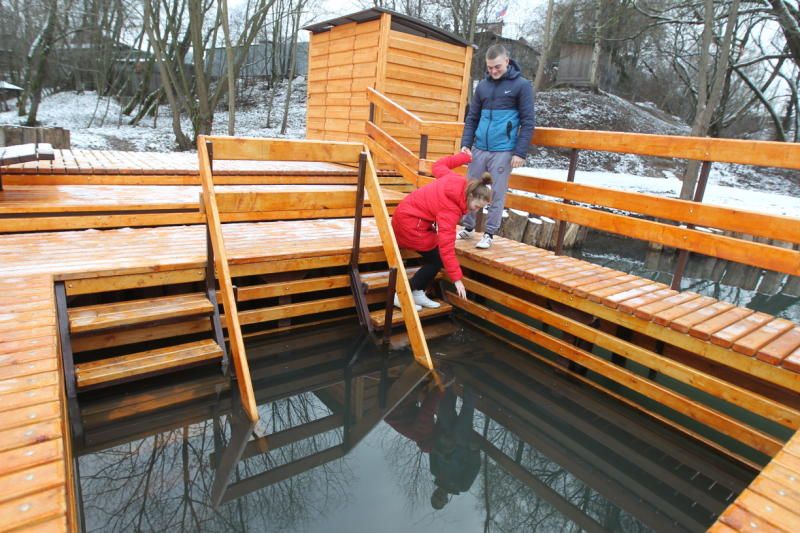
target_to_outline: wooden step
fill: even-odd
[[[209,339],[199,341],[89,362],[75,365],[75,370],[78,389],[96,388],[121,382],[139,379],[200,364],[222,358],[222,349],[215,341]]]
[[[153,322],[171,318],[207,315],[213,312],[213,306],[204,293],[189,294],[137,300],[80,307],[69,310],[70,331],[74,334],[83,333],[130,325]]]
[[[361,280],[366,286],[368,291],[383,290],[387,288],[389,280],[389,271],[377,271],[375,272],[361,273]],[[409,279],[418,271],[420,267],[411,267],[406,269]]]
[[[424,308],[418,312],[421,321],[430,318],[447,314],[452,311],[452,305],[438,299],[433,299],[441,304],[440,308],[434,309]],[[375,329],[383,329],[385,322],[385,310],[381,309],[370,313],[370,319],[372,324]],[[404,319],[401,309],[395,308],[392,317],[392,327],[397,326],[403,323]]]
[[[450,335],[459,329],[452,321],[443,317],[438,320],[434,320],[430,323],[423,324],[423,332],[427,342]],[[393,350],[399,350],[408,347],[410,344],[407,332],[403,330],[392,334],[390,340],[390,348]]]

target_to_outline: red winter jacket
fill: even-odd
[[[471,156],[462,152],[458,154],[441,158],[433,166],[432,171],[437,180],[412,192],[401,201],[394,213],[392,220],[393,229],[399,246],[417,251],[428,251],[438,246],[445,270],[452,281],[460,280],[463,275],[455,255],[456,225],[467,211],[467,207],[465,191],[467,183],[466,178],[450,170],[471,162]]]

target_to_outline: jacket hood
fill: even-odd
[[[496,81],[500,81],[504,79],[515,79],[521,75],[521,70],[519,66],[514,59],[510,59],[508,68],[506,72],[500,79]],[[492,81],[495,81],[491,77],[487,71],[485,74],[485,79]]]

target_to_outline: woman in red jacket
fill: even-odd
[[[393,215],[392,226],[399,246],[417,251],[421,255],[423,264],[410,281],[413,299],[419,310],[420,306],[435,308],[441,305],[426,296],[425,289],[443,266],[461,298],[467,297],[462,280],[463,275],[455,254],[456,225],[465,213],[481,209],[491,202],[491,174],[485,173],[480,180],[468,180],[451,170],[470,162],[471,157],[467,152],[441,158],[432,166],[432,173],[438,179],[412,192],[401,201]],[[399,308],[399,299],[395,295],[395,305]]]

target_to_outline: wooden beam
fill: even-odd
[[[516,175],[512,173],[509,183],[510,188],[602,206],[700,226],[722,229],[795,243],[800,243],[800,219],[792,217],[769,214],[670,198],[659,197],[649,194],[614,190],[608,188],[572,183],[544,178]]]
[[[213,144],[214,160],[282,161],[303,161],[326,162],[353,164],[357,163],[361,147],[360,143],[308,140],[282,140],[258,138],[214,136],[203,137]]]
[[[542,146],[628,153],[649,156],[709,161],[794,169],[800,169],[800,146],[796,143],[728,139],[716,139],[704,137],[673,136],[605,131],[589,131],[552,128],[537,128],[530,144]]]
[[[384,112],[383,121],[377,122],[379,124],[383,124],[387,116],[398,121],[410,129],[416,134],[419,134],[422,119],[391,99],[372,88],[367,88],[367,97],[368,101]]]
[[[800,275],[800,253],[794,250],[729,237],[652,221],[643,220],[584,207],[513,194],[507,194],[506,199],[506,207],[527,211],[559,220],[563,220],[613,233],[669,246],[792,275]]]
[[[371,155],[367,151],[366,186],[368,193],[373,200],[373,208],[375,212],[375,219],[381,238],[389,268],[397,268],[397,294],[401,304],[405,323],[414,356],[417,361],[428,369],[433,369],[433,364],[421,324],[412,299],[410,286],[399,248],[395,239],[390,220],[379,185],[376,170]]]
[[[280,211],[285,212],[309,210],[344,209],[353,209],[356,197],[356,192],[352,187],[341,190],[333,190],[329,188],[315,189],[312,186],[311,190],[262,192],[258,191],[246,192],[224,192],[216,191],[215,195],[217,203],[219,214]]]

